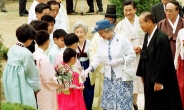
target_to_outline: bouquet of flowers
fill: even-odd
[[[69,90],[70,86],[72,82],[72,71],[68,68],[70,67],[66,67],[68,66],[63,62],[59,63],[55,68],[56,72],[56,75],[58,83],[62,85],[62,87],[58,89],[58,93],[61,93],[61,90]]]

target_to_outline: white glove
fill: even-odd
[[[81,77],[83,82],[87,81],[86,80],[86,74],[84,70],[82,70],[80,74]]]
[[[85,71],[86,78],[88,75],[88,73],[92,71],[92,66],[89,66]]]
[[[120,59],[112,60],[110,63],[110,65],[113,67],[118,66],[116,65],[123,64],[124,63],[124,59],[122,58],[118,58]]]
[[[88,76],[89,72],[91,72],[92,68],[90,65],[86,70],[82,70],[80,75],[83,81],[84,82]]]

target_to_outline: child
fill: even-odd
[[[45,15],[43,16],[42,16],[41,20],[46,21],[48,24],[48,32],[50,35],[50,41],[51,47],[54,43],[53,38],[53,33],[55,22],[55,21],[54,17],[53,17],[49,15]]]
[[[3,82],[5,97],[7,102],[18,103],[19,103],[32,106],[36,108],[36,102],[34,94],[34,90],[36,92],[40,89],[39,82],[39,76],[38,71],[35,65],[32,53],[26,48],[24,48],[30,45],[30,44],[33,40],[36,34],[36,33],[32,27],[32,26],[25,24],[23,24],[23,25],[18,28],[17,27],[16,33],[17,41],[16,45],[12,46],[8,52],[8,59],[7,64],[4,69],[3,78]]]
[[[53,35],[54,43],[56,44],[53,44],[50,50],[48,55],[51,63],[54,65],[55,57],[58,52],[62,50],[60,49],[64,49],[65,46],[64,41],[64,37],[67,33],[62,29],[58,29],[54,31]]]
[[[60,97],[59,99],[58,97],[58,100],[59,110],[86,110],[85,105],[83,98],[82,91],[84,88],[81,78],[79,75],[79,72],[75,66],[73,66],[76,62],[77,58],[77,54],[75,50],[71,48],[66,48],[63,54],[63,62],[62,62],[58,64],[60,65],[55,67],[59,67],[63,66],[69,70],[68,74],[69,73],[72,73],[72,81],[70,86],[70,88],[72,84],[73,85],[72,88],[69,89],[69,94],[66,94],[66,89],[65,92],[61,92]],[[63,71],[65,71],[64,69]]]
[[[53,67],[48,58],[47,55],[45,55],[44,51],[47,50],[47,49],[49,45],[49,33],[46,31],[42,30],[37,32],[35,40],[38,46],[38,48],[36,50],[33,54],[34,58],[36,62],[36,64],[39,70],[40,78],[41,91],[38,93],[37,97],[38,101],[38,105],[41,110],[57,110],[56,89],[60,86],[57,82],[56,80],[54,67]]]
[[[45,52],[47,56],[51,48],[54,43],[53,38],[53,33],[55,22],[55,21],[54,17],[53,17],[49,15],[46,15],[42,16],[41,20],[46,21],[48,24],[48,32],[50,35],[50,44],[47,50]]]
[[[64,42],[66,46],[66,48],[71,48],[75,50],[77,49],[78,45],[79,39],[76,34],[72,33],[68,34],[64,37]],[[58,52],[58,53],[55,58],[54,65],[56,65],[63,61],[63,51],[62,51]],[[76,66],[80,72],[83,70],[78,59],[77,60],[75,64],[75,68]]]
[[[48,23],[46,21],[42,21],[34,20],[32,21],[31,21],[30,25],[37,31],[42,30],[46,30],[47,32],[48,28]],[[27,47],[33,54],[35,51],[35,41],[33,40],[32,43]]]

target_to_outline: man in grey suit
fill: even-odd
[[[173,1],[171,0],[161,0],[161,2],[156,4],[151,7],[151,11],[155,17],[156,23],[157,23],[162,20],[166,18],[165,13],[165,8],[166,4],[170,1]],[[183,17],[182,7],[180,4],[179,9],[179,13],[180,17]]]

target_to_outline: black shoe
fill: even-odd
[[[26,9],[24,13],[26,14],[30,14],[29,13]]]
[[[137,105],[133,105],[134,109],[134,110],[138,110],[138,106]]]
[[[7,10],[1,10],[1,12],[5,12],[6,14]]]
[[[20,16],[21,17],[27,17],[29,15],[25,13],[21,13]]]
[[[94,10],[90,10],[85,13],[94,13]]]

